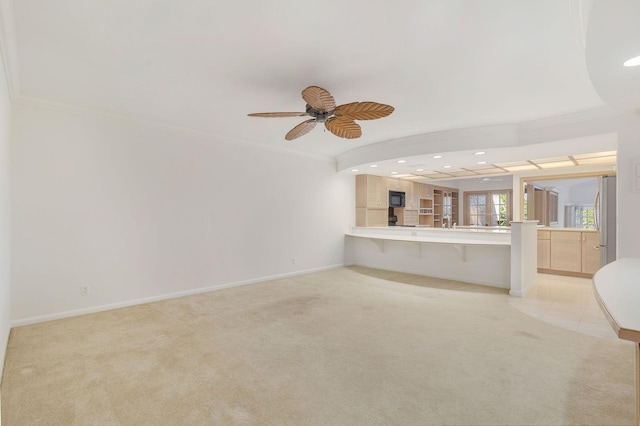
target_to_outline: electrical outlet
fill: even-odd
[[[90,289],[88,285],[84,285],[86,286],[81,286],[81,296],[85,296],[89,295],[90,291],[89,291]]]
[[[295,257],[291,259],[291,262],[294,266],[296,263],[296,259]]]

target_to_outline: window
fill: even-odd
[[[487,226],[486,210],[487,198],[486,194],[473,194],[465,193],[465,205],[467,209],[466,221],[469,225],[476,226]]]
[[[593,208],[587,208],[589,207],[582,209],[582,222],[581,224],[583,228],[588,229],[594,229],[596,228],[595,223],[595,212]]]
[[[511,190],[497,190],[499,191],[475,192],[465,192],[464,198],[465,204],[465,223],[471,226],[508,226],[512,219],[511,204]]]
[[[509,211],[508,202],[509,198],[508,193],[491,193],[492,202],[491,221],[491,226],[509,226]]]

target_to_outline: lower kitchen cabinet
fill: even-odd
[[[373,227],[388,226],[388,209],[356,208],[356,226],[361,227]]]
[[[598,232],[582,232],[582,272],[593,274],[599,270],[601,266],[600,246],[600,238]]]
[[[404,209],[403,221],[402,225],[408,225],[413,226],[418,225],[418,210],[410,210]]]
[[[538,268],[541,272],[556,273],[581,276],[589,276],[595,273],[600,267],[599,240],[599,233],[592,231],[564,230],[546,229],[548,230],[538,230],[537,252],[538,256]]]
[[[538,233],[537,248],[538,268],[545,269],[550,269],[550,231],[546,231],[540,230]]]
[[[550,263],[550,269],[555,270],[573,272],[581,272],[582,264],[581,232],[569,231],[552,231],[550,241],[551,241],[550,248],[551,252]]]

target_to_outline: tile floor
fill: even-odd
[[[528,294],[522,298],[510,298],[511,305],[526,314],[545,322],[571,330],[598,337],[615,340],[619,340],[601,310],[595,298],[591,279],[548,274],[538,274],[538,285]]]

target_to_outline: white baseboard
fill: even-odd
[[[208,292],[229,288],[258,283],[317,272],[333,269],[346,266],[343,264],[337,264],[328,266],[299,271],[269,276],[253,279],[220,284],[188,290],[160,295],[139,299],[130,300],[87,308],[74,310],[15,320],[11,321],[11,327],[17,327],[82,315],[94,313],[153,302],[181,297]]]
[[[509,295],[513,297],[516,297],[521,298],[525,296],[533,290],[537,285],[537,277],[534,281],[529,283],[525,288],[520,291],[512,290],[509,291]]]
[[[10,328],[8,325],[5,329],[0,331],[0,386],[2,382],[4,364],[10,333]]]

